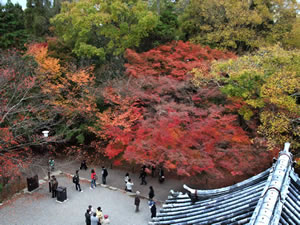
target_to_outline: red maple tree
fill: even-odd
[[[204,171],[219,177],[226,173],[230,173],[234,175],[247,173],[251,164],[258,161],[248,161],[248,157],[258,160],[264,153],[254,152],[250,145],[250,140],[246,133],[237,122],[237,115],[231,112],[235,106],[229,108],[222,106],[232,104],[212,85],[198,90],[189,80],[185,81],[176,80],[167,76],[159,77],[148,76],[141,78],[136,78],[115,83],[104,91],[105,100],[112,105],[107,111],[97,114],[98,122],[101,126],[101,130],[93,129],[96,134],[108,142],[104,153],[110,158],[119,163],[123,160],[133,163],[160,166],[175,171],[180,175],[190,175]],[[216,103],[217,99],[222,100],[222,103]]]
[[[160,46],[156,48],[143,53],[138,53],[132,50],[128,49],[125,54],[126,58],[129,62],[125,65],[126,69],[126,73],[130,76],[136,77],[151,76],[168,76],[176,79],[181,80],[187,79],[187,75],[192,69],[197,68],[201,69],[203,72],[207,73],[210,68],[210,63],[214,60],[226,59],[237,57],[231,52],[225,52],[218,50],[212,49],[208,47],[204,47],[187,42],[178,41],[174,41],[164,45]]]

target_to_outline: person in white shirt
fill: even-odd
[[[124,178],[125,184],[125,191],[126,189],[126,185],[129,179],[129,173],[126,173]]]
[[[132,188],[134,184],[134,183],[131,182],[131,180],[130,178],[126,184],[126,191],[131,192],[132,192]]]

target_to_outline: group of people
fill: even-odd
[[[132,192],[132,188],[134,184],[129,176],[129,175],[128,171],[125,175],[124,179],[125,183],[125,190],[129,192]],[[141,180],[140,186],[141,185],[147,185],[146,176],[147,178],[147,174],[146,170],[147,168],[145,165],[141,167],[141,171],[139,177]],[[165,178],[163,169],[161,168],[159,168],[159,174],[158,172],[159,177],[159,181],[160,183],[164,182]],[[155,175],[155,167],[153,166],[152,165],[151,172],[152,177],[156,176]]]
[[[150,172],[150,169],[148,169],[145,165],[143,166],[142,166],[139,178],[141,179],[141,185],[147,185],[146,177],[147,175],[146,169],[147,170]],[[159,179],[158,179],[160,183],[163,183],[165,180],[164,171],[162,167],[159,167],[158,176]],[[151,166],[151,176],[154,177],[155,177],[156,166],[155,168],[155,166]]]
[[[151,218],[156,217],[156,205],[154,200],[153,199],[155,195],[154,190],[152,186],[150,186],[149,189],[150,189],[149,192],[148,197],[149,195],[149,202],[148,202],[151,214]],[[129,176],[129,173],[126,173],[124,178],[125,184],[125,190],[129,192],[132,192],[132,189],[133,185],[134,185]],[[134,200],[134,204],[136,207],[135,212],[137,212],[139,211],[140,201],[140,192],[138,191],[136,191],[136,195]],[[139,177],[142,178],[142,182],[141,185],[145,183],[147,184],[146,180],[145,182],[145,178],[144,171],[146,174],[145,167],[142,167],[141,175],[143,175]]]
[[[148,204],[150,209],[151,214],[151,218],[156,217],[156,204],[154,200],[153,201],[154,194],[154,190],[152,186],[150,186],[149,189],[150,189],[149,194],[149,200]],[[136,195],[134,200],[134,204],[136,207],[135,212],[139,212],[140,200],[140,192],[138,191],[137,190]]]
[[[106,225],[110,223],[109,218],[108,220],[108,215],[103,215],[101,208],[99,206],[95,212],[92,207],[93,206],[89,206],[85,214],[86,225]],[[150,209],[151,214],[151,218],[156,217],[156,205],[153,199],[155,195],[154,190],[151,185],[149,188],[149,200],[148,204]],[[49,181],[49,191],[52,192],[52,198],[56,198],[57,192],[58,182],[54,174]],[[129,173],[126,173],[124,178],[125,184],[125,190],[132,193],[132,188],[134,184],[130,178]],[[83,192],[81,188],[80,183],[79,170],[76,170],[75,174],[72,180],[75,185],[75,189],[80,192]],[[141,179],[141,185],[147,185],[146,177],[148,170],[146,173],[146,166],[142,166],[139,178]],[[96,182],[98,177],[94,169],[91,169],[91,189],[96,188]],[[140,199],[140,193],[138,190],[134,199],[134,204],[136,207],[135,211],[139,213]],[[106,185],[106,179],[108,175],[107,169],[103,165],[101,170],[102,178],[102,183]],[[159,168],[159,182],[164,182],[164,173],[162,168]],[[81,164],[80,169],[88,170],[85,159]],[[54,166],[54,161],[52,158],[49,162],[49,167],[52,169]],[[155,167],[151,167],[151,174],[154,178],[155,171]]]
[[[98,177],[94,169],[92,169],[91,172],[91,185],[90,189],[94,189],[96,186],[96,182],[98,178]],[[102,176],[102,183],[105,184],[106,184],[106,179],[108,175],[108,173],[107,169],[103,166],[102,167],[102,172],[101,170]]]
[[[109,225],[110,223],[109,216],[107,215],[103,215],[103,213],[101,207],[98,207],[96,211],[94,211],[91,205],[89,205],[87,210],[85,214],[85,217],[86,225]]]

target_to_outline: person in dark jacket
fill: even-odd
[[[145,184],[146,186],[147,184],[146,178],[147,174],[146,171],[143,169],[142,169],[139,177],[141,180],[141,185]]]
[[[154,177],[155,177],[156,166],[155,168],[155,166],[151,166],[151,176]]]
[[[57,195],[58,181],[57,183],[56,177],[53,178],[52,191],[52,198],[55,198]]]
[[[85,217],[86,225],[91,225],[91,220],[90,215],[91,217],[90,212],[90,211],[88,208],[85,214]]]
[[[54,180],[52,179],[56,176],[52,175],[49,181],[49,192],[51,193],[52,192],[53,182]],[[50,175],[50,174],[49,173],[49,175]]]
[[[149,199],[152,200],[154,196],[154,190],[152,186],[150,186],[149,189],[150,189],[149,194]]]
[[[85,170],[89,169],[88,168],[86,162],[86,160],[83,160],[81,163],[80,170],[84,169]]]
[[[139,194],[141,193],[138,191],[137,190],[135,199],[134,203],[136,207],[135,213],[136,212],[140,211],[139,210],[140,200]]]
[[[77,191],[82,192],[80,185],[79,171],[77,170],[76,169],[76,173],[73,178],[73,182],[75,185],[76,190],[79,190]]]
[[[106,184],[106,177],[108,176],[108,172],[106,168],[103,166],[102,167],[102,183],[105,184]]]
[[[154,201],[150,200],[149,202],[149,206],[151,214],[151,218],[156,217],[156,205]]]

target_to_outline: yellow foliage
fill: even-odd
[[[218,84],[223,92],[237,101],[245,103],[239,110],[239,114],[243,116],[246,121],[250,121],[253,116],[260,119],[258,133],[267,139],[270,147],[281,146],[287,141],[292,143],[292,148],[296,149],[300,147],[300,108],[299,102],[300,92],[300,50],[285,50],[278,46],[275,46],[267,48],[263,48],[257,52],[241,57],[236,60],[231,59],[227,61],[214,62],[212,65],[211,73],[208,77],[197,70],[193,70],[194,78],[194,83],[199,86],[204,85],[212,81]]]
[[[36,69],[36,73],[42,82],[42,92],[49,96],[47,103],[61,110],[65,116],[70,117],[77,114],[85,114],[86,117],[90,112],[94,112],[96,107],[95,98],[89,90],[94,84],[95,77],[91,73],[92,68],[76,70],[77,71],[72,71],[72,67],[68,68],[62,67],[60,64],[60,60],[49,56],[48,53],[48,47],[44,44],[33,44],[28,47],[27,55],[33,56],[38,65]]]
[[[33,56],[35,60],[38,64],[39,66],[37,70],[37,74],[38,74],[40,79],[46,79],[50,77],[50,78],[54,79],[60,77],[62,73],[62,68],[59,63],[59,59],[54,58],[48,56],[48,47],[45,45],[37,44],[33,44],[28,47],[27,55]]]

